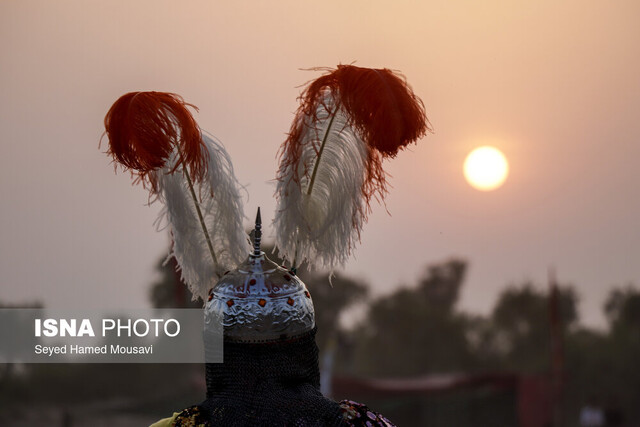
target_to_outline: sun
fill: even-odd
[[[501,151],[491,146],[484,146],[473,149],[466,157],[463,168],[464,175],[469,184],[476,189],[483,191],[488,191],[493,190],[501,186],[505,181],[509,172],[509,167],[507,159]]]

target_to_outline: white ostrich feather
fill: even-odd
[[[344,265],[360,235],[366,216],[368,207],[363,195],[363,186],[367,171],[368,148],[349,124],[349,118],[341,107],[335,114],[336,104],[331,95],[327,94],[323,102],[318,104],[315,117],[301,117],[297,126],[305,126],[306,130],[298,145],[299,161],[294,164],[283,157],[278,178],[276,193],[278,201],[276,218],[274,222],[276,230],[276,246],[280,255],[297,266],[306,261],[310,268],[332,268]]]
[[[173,246],[169,257],[175,257],[180,268],[182,279],[187,283],[195,298],[199,297],[206,301],[207,294],[224,271],[233,269],[245,258],[250,248],[249,240],[242,223],[244,217],[242,200],[239,191],[241,187],[234,174],[230,158],[223,145],[203,132],[202,136],[205,147],[207,160],[207,179],[201,184],[191,182],[202,217],[202,222],[191,192],[189,180],[181,168],[170,174],[179,156],[176,151],[163,169],[155,172],[158,185],[158,194],[164,206],[156,222],[159,229],[169,226],[173,240]],[[203,231],[202,223],[206,226],[207,234]],[[211,242],[212,255],[207,239]]]

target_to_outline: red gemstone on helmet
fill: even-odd
[[[227,301],[228,308],[229,307],[230,307],[234,305],[234,301],[231,299]]]
[[[294,300],[293,299],[289,297],[287,301],[287,305],[288,304],[292,306],[294,304]]]
[[[266,304],[266,300],[264,299],[260,299],[258,303],[261,307],[264,307]]]

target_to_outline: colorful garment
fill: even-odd
[[[365,405],[349,400],[343,400],[339,403],[343,414],[343,425],[350,427],[395,427],[387,418],[380,414],[372,411]],[[172,417],[163,419],[150,426],[151,427],[213,427],[207,422],[207,417],[205,411],[201,407],[196,405],[186,409],[179,413],[174,413]]]

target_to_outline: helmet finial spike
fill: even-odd
[[[261,247],[260,249],[261,241],[261,220],[260,207],[258,207],[256,219],[255,223],[254,236],[254,256],[260,256],[261,252]]]

